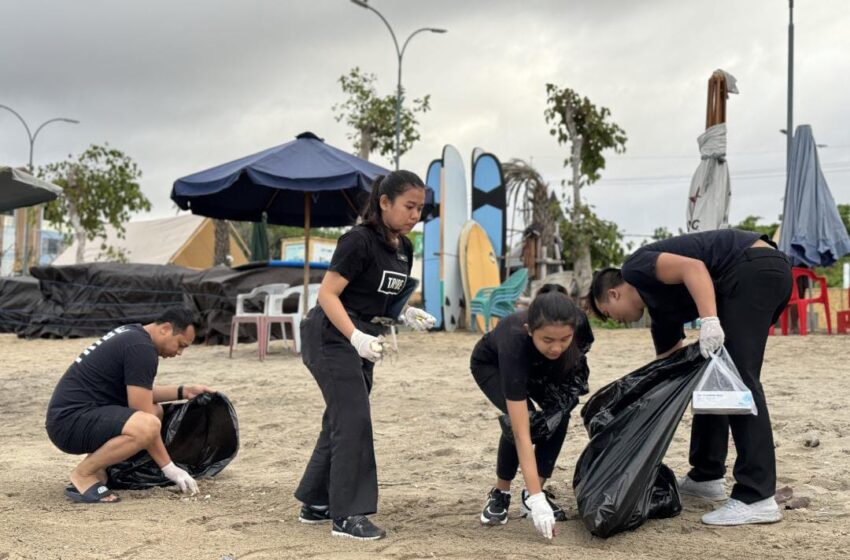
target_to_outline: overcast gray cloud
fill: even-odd
[[[566,174],[562,164],[565,152],[548,133],[543,117],[546,82],[571,87],[609,109],[630,138],[626,155],[611,155],[602,181],[584,191],[598,213],[631,233],[648,233],[658,226],[683,227],[689,179],[698,162],[696,139],[704,127],[707,80],[714,69],[723,68],[738,78],[741,94],[728,100],[729,154],[733,193],[731,219],[737,221],[752,213],[773,221],[781,210],[785,142],[778,130],[785,127],[787,0],[693,2],[689,1],[433,1],[372,0],[402,37],[421,26],[447,27],[448,35],[418,35],[404,56],[404,85],[410,97],[431,93],[433,111],[422,117],[422,140],[401,162],[421,175],[447,142],[467,154],[478,145],[505,159],[529,158],[556,187]],[[334,120],[330,107],[343,99],[336,79],[356,65],[379,76],[380,90],[389,94],[395,86],[396,61],[388,32],[375,15],[345,0],[285,1],[148,1],[144,2],[0,0],[4,32],[0,36],[0,103],[14,107],[34,126],[55,115],[78,118],[81,125],[54,124],[42,132],[35,147],[37,166],[105,141],[133,156],[144,170],[143,189],[154,204],[153,217],[175,212],[168,196],[175,178],[288,141],[304,130],[313,130],[334,145],[350,149],[345,127]],[[850,17],[846,0],[797,0],[796,5],[796,58],[795,123],[810,123],[819,142],[830,145],[819,154],[836,201],[850,203],[850,113],[844,85],[850,72]],[[28,147],[23,129],[10,113],[0,111],[0,163],[25,164]]]

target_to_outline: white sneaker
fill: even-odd
[[[773,496],[770,498],[749,504],[730,498],[723,506],[712,512],[705,514],[702,518],[703,524],[722,526],[731,526],[747,524],[772,523],[782,520],[782,514]]]
[[[687,475],[677,479],[678,486],[680,494],[702,498],[714,501],[721,501],[727,498],[724,478],[707,481],[699,482],[693,480]]]

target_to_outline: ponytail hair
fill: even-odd
[[[374,229],[382,240],[389,245],[395,233],[384,222],[380,205],[381,197],[385,195],[391,203],[400,195],[412,188],[418,188],[425,189],[425,184],[415,173],[405,170],[398,170],[385,175],[379,175],[372,183],[370,197],[361,215],[363,225]]]
[[[545,284],[540,288],[528,309],[528,330],[532,332],[542,327],[554,324],[559,325],[568,325],[576,329],[580,316],[580,310],[569,297],[565,288],[557,284]]]

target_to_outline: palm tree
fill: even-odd
[[[542,246],[552,248],[555,236],[558,213],[555,209],[559,207],[557,202],[547,183],[535,168],[523,160],[514,158],[502,165],[509,203],[519,211],[525,224],[532,227],[539,232]],[[551,255],[556,258],[561,258],[561,255]]]

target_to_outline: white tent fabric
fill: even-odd
[[[720,229],[728,227],[729,202],[731,195],[729,173],[726,161],[726,124],[722,123],[710,127],[697,138],[702,159],[692,179],[688,197],[687,216],[687,232],[694,232]]]
[[[194,235],[206,218],[198,215],[189,214],[169,218],[132,222],[125,224],[125,238],[119,238],[115,229],[106,225],[106,238],[100,237],[85,242],[84,262],[94,262],[106,260],[102,245],[110,246],[124,253],[130,263],[166,265]],[[75,240],[68,248],[53,261],[52,265],[70,265],[75,264],[77,244]]]

